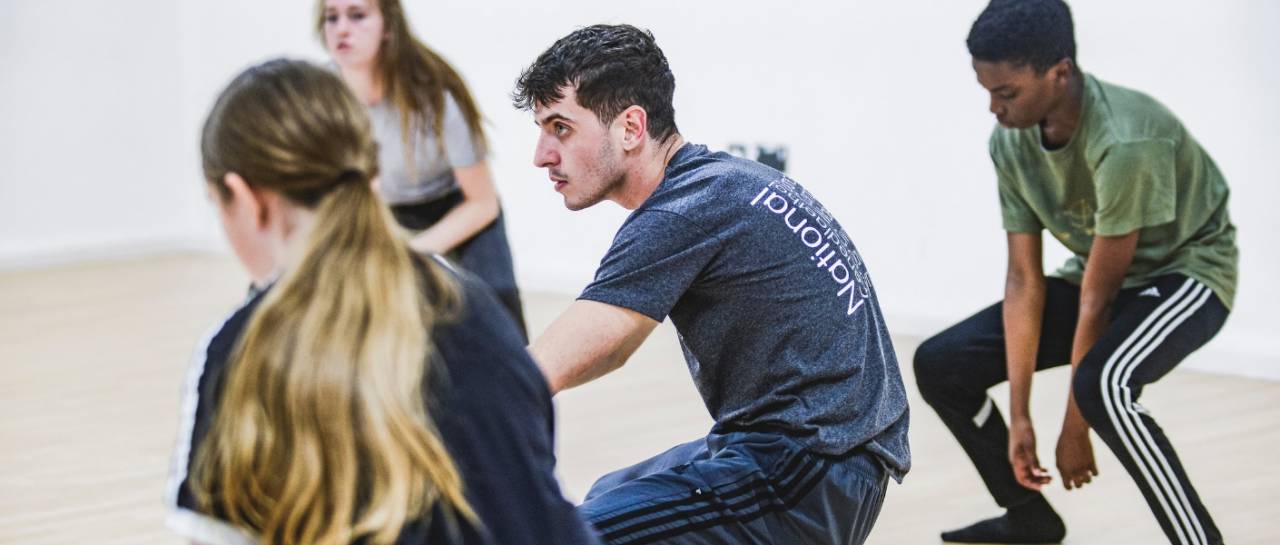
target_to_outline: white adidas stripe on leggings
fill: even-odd
[[[1207,545],[1207,537],[1184,491],[1182,484],[1139,417],[1127,383],[1135,368],[1179,326],[1202,306],[1212,292],[1202,284],[1189,278],[1178,291],[1148,316],[1108,359],[1101,374],[1101,388],[1103,400],[1112,424],[1135,463],[1158,499],[1167,517],[1175,529],[1182,545]]]

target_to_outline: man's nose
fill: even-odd
[[[535,166],[539,168],[545,168],[555,165],[558,161],[558,154],[551,146],[546,144],[540,139],[538,144],[535,148],[533,160]]]

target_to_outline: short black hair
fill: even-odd
[[[603,122],[609,122],[628,107],[638,105],[647,112],[649,136],[661,141],[678,132],[674,117],[673,97],[675,82],[666,58],[650,31],[624,25],[597,25],[581,28],[560,39],[538,57],[532,65],[524,70],[517,81],[512,97],[515,108],[528,110],[564,99],[563,89],[574,86],[578,103],[595,114]]]
[[[970,53],[974,59],[992,62],[1009,62],[1019,65],[1029,65],[1041,74],[1063,59],[1068,57],[1075,63],[1076,51],[1073,23],[1070,8],[1061,0],[992,0],[973,23],[966,41]]]

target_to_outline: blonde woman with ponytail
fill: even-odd
[[[474,279],[412,252],[370,186],[378,172],[377,151],[363,107],[334,73],[302,62],[277,60],[245,70],[219,97],[205,124],[201,146],[207,188],[233,250],[261,288],[207,337],[196,353],[185,387],[182,420],[170,487],[170,527],[194,542],[212,545],[254,543],[267,545],[514,544],[572,544],[596,542],[559,490],[553,475],[552,411],[547,386],[524,349],[522,339],[489,291]]]
[[[317,0],[315,28],[342,78],[368,109],[383,168],[378,190],[389,205],[399,223],[412,232],[411,246],[421,252],[445,254],[493,288],[524,334],[521,299],[514,279],[513,264],[497,193],[487,162],[487,144],[479,107],[458,72],[443,58],[413,35],[400,0]]]

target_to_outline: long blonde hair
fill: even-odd
[[[443,130],[446,93],[452,95],[469,127],[475,149],[482,150],[487,148],[483,119],[477,104],[461,76],[444,58],[413,35],[400,0],[375,0],[383,19],[385,39],[381,42],[376,61],[378,76],[385,87],[386,95],[401,114],[401,132],[406,153],[406,159],[412,171],[412,137],[423,127],[429,128],[436,139],[437,147],[444,146]],[[317,0],[316,27],[317,36],[324,43],[325,0]]]
[[[361,538],[373,544],[391,544],[407,522],[430,514],[433,506],[474,521],[458,471],[426,411],[424,399],[433,324],[459,307],[458,288],[439,266],[425,261],[425,286],[407,247],[368,183],[377,173],[376,147],[364,109],[335,74],[303,62],[276,60],[247,69],[220,95],[205,124],[201,143],[205,178],[226,198],[225,174],[235,172],[253,187],[274,191],[296,204],[314,210],[315,220],[299,262],[279,279],[252,316],[227,367],[217,416],[197,455],[193,477],[194,491],[202,507],[258,534],[265,545],[344,545]]]

